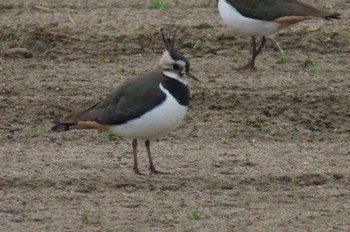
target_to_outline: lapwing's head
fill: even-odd
[[[174,38],[172,39],[165,37],[162,30],[161,31],[162,36],[165,46],[165,50],[158,64],[158,66],[162,71],[163,75],[167,76],[165,77],[176,79],[186,84],[187,82],[186,78],[190,78],[199,81],[195,76],[190,73],[190,64],[186,57],[185,57],[175,49],[174,44]]]

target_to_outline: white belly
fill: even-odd
[[[219,0],[218,7],[221,16],[225,24],[231,29],[238,33],[239,33],[251,36],[270,36],[276,33],[280,29],[279,24],[272,21],[265,21],[247,18],[242,15],[234,8],[228,3],[224,0]]]
[[[187,111],[188,107],[180,105],[172,95],[165,89],[160,84],[160,88],[166,95],[166,100],[158,106],[151,111],[146,113],[139,118],[129,121],[126,123],[121,125],[113,126],[110,129],[111,132],[118,135],[122,137],[133,139],[142,139],[147,140],[156,139],[164,135],[178,127],[182,121]]]

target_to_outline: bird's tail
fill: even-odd
[[[60,118],[57,118],[53,120],[54,125],[55,124],[51,129],[53,131],[58,132],[67,131],[73,129],[95,129],[103,131],[106,131],[110,129],[111,125],[109,125],[99,124],[98,122],[94,121],[77,121],[76,123],[74,122],[62,122]]]
[[[324,17],[324,18],[328,20],[331,19],[341,19],[341,14],[336,12],[332,14]]]

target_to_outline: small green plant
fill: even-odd
[[[254,127],[258,127],[262,133],[266,134],[271,133],[270,123],[265,119],[257,116],[255,115],[251,115],[246,119],[246,123]]]
[[[193,49],[196,50],[201,50],[203,46],[202,42],[199,40],[197,40],[193,46]]]
[[[41,136],[42,135],[46,133],[46,132],[43,128],[37,127],[26,127],[28,128],[24,128],[23,131],[17,136],[21,139],[28,139]]]
[[[305,200],[308,196],[308,194],[306,192],[302,191],[296,193],[296,197],[301,200]]]
[[[90,225],[89,217],[90,211],[91,210],[85,210],[82,214],[82,223],[86,225]]]
[[[226,145],[230,144],[229,143],[229,140],[225,138],[223,138],[222,143]]]
[[[180,212],[181,211],[181,207],[177,205],[172,205],[170,206],[169,207],[169,208],[172,214],[173,213]]]
[[[271,132],[271,130],[268,123],[267,122],[263,120],[259,120],[258,123],[260,130],[262,133],[267,134]]]
[[[167,9],[170,7],[170,2],[161,0],[151,0],[151,8],[154,9],[162,10]]]
[[[64,5],[63,4],[63,0],[59,0],[61,1],[57,1],[54,6],[54,8],[59,9],[63,9]]]
[[[102,63],[117,63],[119,59],[119,57],[117,55],[113,54],[104,54],[99,56],[99,61]]]
[[[18,8],[20,12],[20,14],[26,11],[28,11],[28,4],[26,3],[20,3],[18,6]]]
[[[270,192],[275,192],[279,190],[279,188],[277,184],[270,184],[272,185],[268,185],[266,188],[267,191]]]
[[[314,59],[311,60],[307,62],[307,66],[306,66],[308,71],[311,73],[315,74],[319,73],[320,69],[320,68],[316,60]]]
[[[336,94],[337,91],[336,90],[334,87],[330,86],[328,89],[329,93],[332,94]]]
[[[232,97],[231,101],[234,107],[235,106],[239,106],[242,102],[242,98],[239,96],[235,96],[233,97]]]
[[[117,135],[112,133],[113,132],[107,131],[103,131],[101,134],[102,137],[107,139],[111,141],[116,141],[120,139],[121,138]]]
[[[238,49],[234,47],[228,50],[228,55],[232,57],[236,56],[238,53]]]
[[[168,199],[170,195],[170,192],[165,191],[163,194],[162,200],[163,202],[167,200],[165,199]]]
[[[279,64],[287,64],[288,62],[289,61],[287,56],[283,55],[281,55],[277,62]]]
[[[241,58],[240,59],[239,57],[237,62],[239,67],[246,65],[249,61],[246,60]]]
[[[202,216],[201,215],[198,210],[199,209],[195,209],[195,210],[190,211],[187,216],[189,220],[200,220]]]

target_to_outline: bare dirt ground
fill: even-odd
[[[222,23],[214,1],[174,0],[168,9],[150,9],[150,1],[128,0],[77,1],[59,0],[28,1],[2,0],[0,4],[0,122],[0,231],[350,231],[350,73],[350,39],[349,0],[309,0],[305,2],[342,13],[344,19],[337,21],[314,21],[294,26],[276,37],[288,57],[283,61],[271,40],[258,60],[256,72],[238,72],[233,69],[245,63],[250,55],[250,39],[227,30]],[[72,109],[91,105],[125,80],[150,70],[160,57],[162,46],[158,34],[158,27],[178,28],[178,46],[191,62],[192,72],[200,79],[200,83],[191,83],[191,108],[182,126],[152,146],[156,167],[173,175],[155,175],[137,176],[132,172],[132,155],[130,141],[94,131],[70,131],[66,133],[51,133],[50,128],[53,117],[69,113]],[[141,170],[147,174],[147,160],[144,147],[139,146]]]

